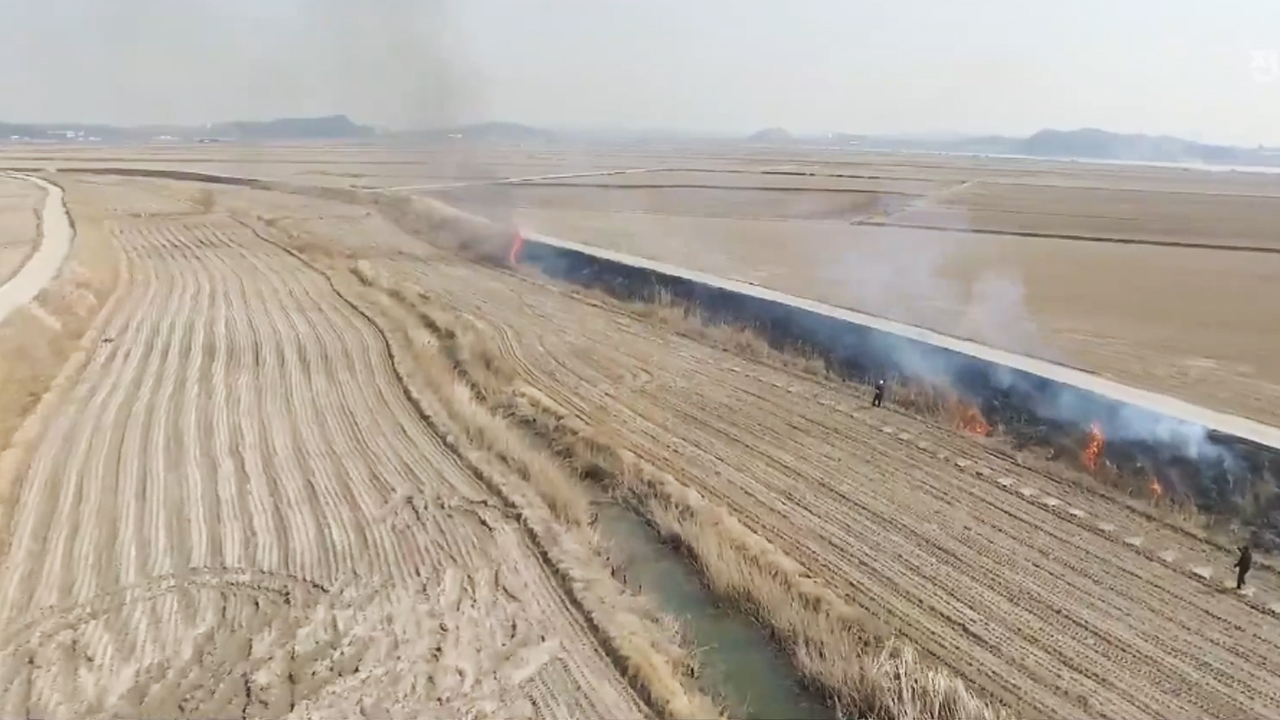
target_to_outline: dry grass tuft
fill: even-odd
[[[470,259],[493,265],[506,265],[514,240],[515,228],[503,226],[463,211],[431,198],[381,192],[364,192],[348,188],[308,187],[269,181],[261,181],[250,185],[272,190],[319,197],[376,209],[382,216],[410,236],[421,239],[436,248],[456,253]]]
[[[699,308],[674,298],[665,288],[656,288],[649,301],[624,301],[616,299],[600,290],[574,290],[573,294],[613,309],[620,309],[638,318],[658,323],[682,335],[728,351],[739,356],[825,379],[835,379],[825,360],[809,348],[797,347],[779,350],[771,346],[761,333],[750,327],[713,321],[707,318]]]
[[[714,593],[753,615],[774,633],[808,681],[829,694],[844,713],[854,717],[895,718],[1004,718],[1002,712],[973,695],[957,676],[921,662],[914,650],[810,576],[802,566],[698,493],[632,455],[603,431],[584,425],[540,391],[521,383],[514,371],[502,368],[503,360],[485,344],[487,339],[464,318],[364,266],[361,279],[409,308],[441,347],[440,359],[450,358],[459,377],[475,387],[467,396],[488,398],[493,408],[539,439],[580,476],[600,482],[639,510],[669,539],[680,545],[697,565]]]
[[[696,491],[644,463],[595,430],[540,403],[539,394],[521,388],[506,409],[510,415],[553,446],[561,457],[575,464],[581,475],[600,479],[642,511],[667,538],[680,544],[695,562],[714,592],[745,610],[770,629],[787,650],[801,673],[819,688],[829,693],[842,710],[856,717],[895,718],[1001,718],[999,711],[970,693],[961,680],[945,670],[926,667],[910,647],[892,637],[880,623],[858,611],[825,586],[808,576],[803,567],[763,538],[746,528],[724,508],[709,502]]]

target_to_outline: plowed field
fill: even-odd
[[[7,548],[0,568],[0,716],[259,716],[354,717],[364,712],[412,717],[458,717],[472,713],[505,717],[640,717],[647,712],[615,669],[521,527],[424,420],[399,383],[380,331],[339,297],[326,278],[225,215],[204,215],[165,197],[122,187],[95,187],[97,203],[116,210],[109,222],[128,272],[115,299],[99,320],[90,360],[34,446],[14,494]]]
[[[1066,474],[1023,464],[998,446],[888,409],[872,411],[861,391],[737,356],[544,282],[429,252],[363,209],[240,189],[218,189],[215,210],[186,184],[98,179],[72,184],[69,195],[97,204],[124,258],[125,277],[90,335],[88,364],[57,398],[59,410],[37,436],[13,491],[0,572],[0,715],[407,717],[640,717],[649,713],[614,667],[576,604],[523,527],[403,386],[386,334],[323,273],[284,249],[341,251],[415,287],[473,323],[520,380],[636,456],[721,506],[803,566],[806,574],[860,607],[1022,718],[1280,718],[1280,577],[1266,566],[1255,569],[1245,593],[1231,591],[1233,556]]]
[[[593,426],[608,428],[622,445],[726,508],[845,597],[879,617],[976,685],[1028,717],[1113,718],[1273,717],[1280,713],[1280,622],[1266,605],[1280,600],[1280,583],[1271,573],[1258,573],[1247,596],[1225,591],[1233,556],[1136,513],[1120,502],[1023,466],[972,439],[889,411],[874,411],[847,390],[743,360],[528,280],[464,266],[432,264],[398,272],[489,329],[492,341],[534,386]]]

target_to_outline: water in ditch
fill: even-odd
[[[614,547],[614,556],[625,569],[628,585],[641,588],[645,595],[655,600],[663,611],[683,622],[689,639],[698,649],[702,669],[698,682],[709,696],[725,701],[729,717],[756,720],[783,718],[802,720],[835,720],[836,714],[819,695],[807,690],[786,655],[752,618],[721,606],[702,583],[697,573],[677,550],[670,548],[646,522],[630,510],[615,502],[600,502],[597,507],[599,526]]]

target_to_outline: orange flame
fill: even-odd
[[[1150,492],[1153,499],[1158,499],[1163,496],[1164,491],[1160,482],[1155,476],[1151,476],[1148,486]]]
[[[957,428],[974,434],[985,436],[991,434],[992,428],[975,406],[957,400],[952,402],[952,414]]]
[[[1091,471],[1097,470],[1105,443],[1105,439],[1100,426],[1097,422],[1093,422],[1088,433],[1088,440],[1085,447],[1082,452],[1082,461],[1087,468]]]
[[[513,243],[508,255],[508,261],[510,265],[514,266],[518,264],[519,260],[519,254],[525,241],[521,232],[517,230],[515,233]]]

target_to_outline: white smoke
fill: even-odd
[[[967,209],[957,204],[957,194],[941,199],[922,197],[900,209],[883,202],[868,224],[855,224],[843,251],[823,271],[826,276],[847,286],[859,310],[972,340],[998,348],[1043,358],[1052,355],[1027,304],[1025,289],[1019,269],[1003,261],[993,249],[998,241],[961,234],[970,227]],[[894,222],[923,224],[951,231],[891,226]],[[971,269],[977,265],[983,269],[974,277]]]

